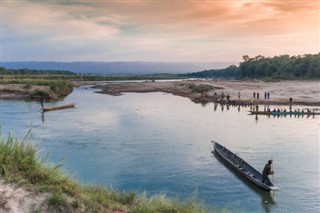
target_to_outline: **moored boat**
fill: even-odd
[[[71,108],[75,107],[75,103],[71,103],[71,104],[62,105],[60,106],[44,107],[42,109],[43,112],[51,111],[55,110],[59,110],[64,109]]]
[[[320,115],[320,113],[318,112],[298,111],[279,111],[281,112],[275,111],[249,111],[251,115],[281,115],[279,116],[290,115],[300,116],[304,115],[308,116],[315,115]]]
[[[262,182],[262,178],[263,178],[262,174],[242,159],[234,153],[229,150],[223,146],[216,142],[212,141],[213,146],[215,151],[224,161],[230,165],[238,172],[257,186],[267,191],[275,191],[279,189],[274,184],[270,182],[266,184]]]

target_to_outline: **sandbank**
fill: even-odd
[[[114,95],[121,95],[122,93],[133,92],[138,92],[142,93],[147,92],[164,92],[185,97],[187,97],[196,102],[212,102],[217,100],[213,98],[214,93],[221,95],[222,93],[230,96],[230,100],[234,100],[238,103],[243,102],[247,102],[251,98],[253,98],[253,93],[259,93],[259,99],[255,98],[255,103],[263,104],[282,105],[299,105],[320,106],[320,81],[289,81],[267,82],[256,80],[251,81],[229,80],[178,80],[176,81],[159,81],[129,82],[125,82],[113,83],[95,86],[95,87],[100,89],[99,93]],[[206,97],[203,97],[203,94],[195,93],[190,89],[190,85],[199,85],[201,84],[206,84],[214,87],[213,91],[206,92]],[[266,91],[270,93],[269,99],[265,99],[264,95]],[[240,91],[240,99],[237,97]],[[288,100],[292,98],[291,102]]]

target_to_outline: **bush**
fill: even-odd
[[[72,82],[60,80],[58,81],[53,81],[50,85],[50,89],[51,93],[52,93],[58,97],[58,98],[67,96],[68,95],[73,91],[73,87],[71,83]]]
[[[215,88],[211,85],[203,84],[197,85],[191,84],[190,86],[189,84],[189,88],[193,91],[191,92],[198,93],[208,92],[210,91],[214,89]]]

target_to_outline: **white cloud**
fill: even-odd
[[[3,24],[5,29],[10,32],[4,31],[3,33],[5,38],[7,33],[15,33],[22,36],[41,36],[50,40],[67,40],[96,39],[104,39],[110,37],[119,33],[119,30],[113,26],[102,25],[92,20],[83,18],[81,19],[74,17],[69,13],[68,8],[61,8],[57,6],[27,2],[17,2],[5,2],[3,5]]]

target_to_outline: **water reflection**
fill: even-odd
[[[45,119],[44,112],[41,112],[41,119],[43,125],[45,121]]]
[[[212,151],[213,154],[220,163],[221,163],[230,171],[240,180],[253,191],[261,198],[261,203],[262,207],[265,211],[267,213],[271,212],[271,208],[276,205],[275,198],[275,192],[269,192],[259,188],[250,181],[247,179],[237,171],[230,165],[226,163],[224,159],[220,156],[214,151]]]

